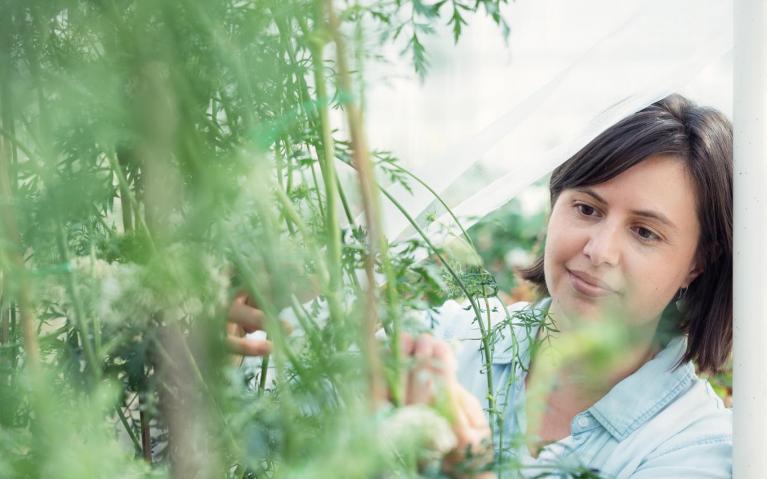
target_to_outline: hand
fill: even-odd
[[[406,397],[406,404],[435,404],[440,397],[445,397],[452,427],[457,439],[457,444],[454,450],[446,457],[445,466],[448,472],[458,469],[458,465],[466,460],[469,454],[472,459],[472,466],[481,466],[493,460],[490,429],[482,407],[478,399],[461,386],[457,379],[457,369],[455,357],[448,344],[429,335],[421,335],[415,341],[411,336],[403,335],[402,346],[404,355],[412,356],[416,362],[407,376]],[[472,476],[473,477],[495,477],[490,472]]]
[[[244,293],[240,293],[235,296],[229,310],[228,319],[226,327],[227,331],[227,336],[226,341],[228,346],[233,353],[242,356],[263,356],[271,353],[272,343],[265,339],[250,339],[245,337],[246,334],[261,330],[264,330],[265,316],[263,312],[252,305],[248,296]]]

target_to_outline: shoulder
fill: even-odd
[[[732,411],[726,408],[705,379],[696,378],[691,387],[617,447],[627,452],[634,450],[636,460],[628,467],[633,472],[617,476],[635,479],[654,478],[692,478],[696,477],[729,478],[732,473]]]
[[[701,453],[692,454],[693,448],[710,451],[730,452],[732,441],[732,411],[724,406],[723,402],[716,394],[707,380],[697,377],[691,388],[651,421],[651,425],[656,427],[661,426],[666,430],[665,439],[657,448],[648,455],[645,461],[649,462],[661,457],[667,457],[677,451],[688,450],[691,454],[691,460],[702,460]],[[729,465],[730,455],[726,454],[726,458],[722,456],[722,464]]]
[[[465,345],[477,342],[472,349],[478,348],[483,331],[490,339],[493,346],[494,363],[510,362],[515,358],[525,354],[536,335],[545,312],[540,303],[517,302],[507,306],[497,299],[491,298],[486,302],[482,299],[475,303],[477,310],[466,300],[459,302],[450,300],[432,312],[433,334],[439,338],[449,342],[458,342]],[[477,318],[478,312],[482,323]]]

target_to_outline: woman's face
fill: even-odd
[[[563,190],[553,207],[549,222],[544,260],[546,283],[556,311],[569,317],[594,317],[607,310],[616,311],[636,325],[648,325],[658,320],[664,308],[672,300],[679,288],[686,287],[700,273],[694,261],[700,228],[696,213],[696,200],[693,184],[682,161],[672,156],[652,156],[612,179],[598,185]]]

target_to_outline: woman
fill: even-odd
[[[533,477],[553,465],[591,468],[606,477],[634,478],[731,477],[731,417],[706,381],[695,376],[695,368],[708,373],[723,368],[732,344],[732,136],[730,122],[718,112],[696,106],[680,95],[672,95],[630,116],[608,129],[553,172],[550,183],[552,207],[544,255],[522,276],[538,285],[545,299],[525,311],[548,313],[561,333],[550,336],[542,348],[531,348],[544,329],[516,328],[496,345],[492,368],[494,395],[500,405],[505,436],[525,431],[528,443],[504,446],[510,460],[521,461]],[[469,448],[480,452],[491,437],[479,398],[487,398],[489,390],[478,340],[458,353],[458,361],[443,341],[427,335],[404,341],[405,352],[417,358],[410,379],[429,371],[443,382],[456,412],[454,428],[459,441],[453,460]],[[608,330],[619,324],[624,340],[619,358],[597,368],[571,345],[580,332]],[[434,335],[444,340],[478,338],[472,314],[454,302],[443,306]],[[412,402],[432,401],[431,387],[412,379],[408,396]],[[553,382],[550,393],[525,401],[526,394]],[[490,310],[493,321],[503,320],[505,313]],[[496,448],[503,434],[495,434]]]

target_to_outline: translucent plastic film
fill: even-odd
[[[483,127],[461,129],[461,117],[453,119],[453,128],[429,133],[429,125],[407,116],[418,104],[418,90],[400,88],[399,98],[374,91],[373,105],[377,94],[394,105],[388,110],[392,118],[370,117],[371,132],[387,125],[408,124],[411,147],[397,152],[403,164],[436,190],[467,226],[505,203],[526,187],[566,160],[600,132],[623,117],[685,86],[709,65],[726,60],[732,48],[732,3],[727,1],[676,0],[672,1],[608,2],[590,0],[577,2],[536,2],[524,5],[519,15],[538,20],[551,17],[553,8],[565,8],[559,21],[568,29],[558,36],[542,36],[539,44],[531,41],[526,51],[510,37],[511,65],[494,71],[468,68],[445,73],[459,83],[447,91],[443,101],[461,105],[460,95],[468,95],[468,102],[494,102],[495,119],[486,121]],[[394,184],[386,187],[425,226],[427,217],[439,219],[430,225],[434,232],[453,222],[427,189],[415,184],[412,194]],[[390,239],[405,239],[415,232],[404,217],[389,203],[384,200],[385,231]],[[508,83],[508,95],[502,84],[497,95],[489,97],[482,91],[460,88],[460,78],[489,74],[499,75],[491,80]],[[557,54],[559,61],[546,68],[525,68],[535,64],[536,56],[544,57]],[[415,143],[433,141],[434,135],[441,135],[441,148],[423,148]],[[512,32],[525,18],[515,18],[512,10]],[[462,111],[445,108],[445,114],[463,115]]]

